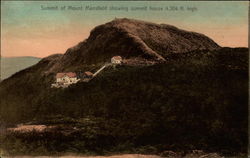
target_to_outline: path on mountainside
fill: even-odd
[[[93,78],[94,77],[103,70],[107,67],[112,65],[112,63],[107,63],[105,64],[98,70],[93,74]]]
[[[105,64],[93,74],[93,77],[88,79],[85,79],[84,82],[89,82],[90,81],[95,77],[102,71],[107,67],[112,65],[112,63],[107,63]]]

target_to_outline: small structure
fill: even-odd
[[[86,71],[84,74],[84,78],[92,78],[93,77],[93,73],[89,71]]]
[[[77,76],[76,73],[70,72],[66,72],[68,73],[57,73],[56,76],[56,82],[59,83],[70,84],[75,83],[79,80],[77,80]]]
[[[122,62],[122,57],[120,56],[115,56],[111,58],[111,63],[114,64],[121,64]]]
[[[89,82],[94,76],[92,72],[88,71],[86,71],[85,73],[84,71],[83,78],[80,80],[83,82]]]
[[[56,76],[56,82],[51,85],[52,88],[55,88],[53,87],[58,88],[62,87],[65,88],[69,86],[69,85],[77,83],[80,80],[76,78],[78,77],[77,76],[76,73],[72,72],[69,72],[65,73],[57,73]]]

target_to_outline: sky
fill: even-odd
[[[67,49],[88,38],[90,31],[96,26],[110,21],[116,18],[129,18],[159,23],[163,23],[173,25],[179,28],[204,34],[211,38],[221,46],[234,47],[248,47],[248,2],[244,1],[185,1],[1,1],[1,52],[2,56],[10,57],[15,56],[28,56],[43,57],[57,53],[65,53]],[[107,10],[85,10],[86,6],[95,7],[107,7]],[[132,7],[147,7],[147,11],[137,10],[131,10]],[[113,5],[116,9],[128,7],[129,10],[109,10]],[[78,7],[82,7],[82,10],[72,10],[68,9],[69,6]],[[48,10],[47,7],[55,7],[57,6],[59,10]],[[153,10],[153,8],[161,8],[164,10]]]

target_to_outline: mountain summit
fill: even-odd
[[[91,31],[90,35],[86,40],[67,50],[65,54],[61,57],[55,65],[50,68],[49,72],[56,72],[64,70],[70,67],[74,63],[78,67],[84,64],[94,64],[101,62],[108,61],[112,56],[119,55],[125,58],[140,57],[151,60],[161,61],[165,61],[167,56],[174,53],[184,53],[196,50],[213,50],[221,47],[208,37],[204,35],[199,33],[191,32],[179,29],[173,26],[165,24],[157,24],[138,20],[123,18],[121,19],[116,19],[112,21],[102,25],[97,26]]]

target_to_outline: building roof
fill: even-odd
[[[111,58],[117,60],[122,60],[122,57],[120,56],[115,56]]]
[[[88,76],[92,76],[94,74],[92,73],[93,72],[87,71],[84,73]]]
[[[65,73],[58,73],[56,74],[56,78],[63,78],[61,77],[67,76],[71,78],[73,78],[77,76],[76,73],[72,72],[69,72]]]

